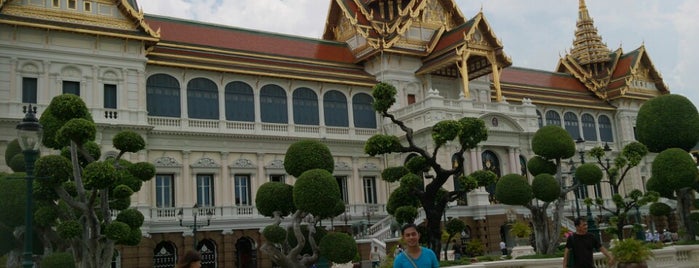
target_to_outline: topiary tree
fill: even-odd
[[[59,253],[54,253],[46,256],[42,258],[41,267],[44,268],[75,268],[76,266],[74,259],[71,253],[67,252],[57,252]]]
[[[463,156],[452,159],[450,168],[443,167],[438,161],[439,150],[448,142],[456,140],[459,148],[455,154],[462,155],[466,150],[474,148],[481,142],[487,139],[488,133],[483,121],[476,118],[463,118],[459,120],[446,120],[439,122],[432,127],[431,134],[434,148],[431,152],[416,143],[413,130],[387,110],[395,103],[396,90],[394,86],[382,82],[374,86],[372,93],[374,98],[373,109],[382,116],[387,118],[406,134],[400,138],[395,135],[376,134],[366,142],[364,152],[372,156],[394,153],[411,153],[415,155],[404,165],[411,174],[397,172],[381,179],[391,182],[400,180],[400,184],[396,192],[407,193],[409,197],[395,197],[396,193],[392,193],[387,206],[389,214],[394,215],[400,221],[409,221],[411,218],[395,212],[406,212],[399,207],[416,207],[417,202],[425,210],[428,234],[420,237],[428,240],[427,245],[435,252],[440,252],[442,228],[440,220],[448,202],[457,200],[479,185],[484,186],[472,176],[463,176]],[[456,191],[446,191],[442,187],[450,177],[456,178]],[[426,186],[422,175],[427,171],[434,172],[434,177]],[[404,139],[405,145],[400,141]]]
[[[699,140],[699,113],[693,103],[683,95],[669,94],[656,97],[644,103],[639,110],[636,126],[636,132],[638,141],[646,145],[651,152],[661,153],[668,149],[675,148],[684,152],[686,157],[681,156],[679,151],[669,152],[664,159],[655,159],[653,163],[653,174],[647,183],[647,189],[659,192],[664,197],[677,200],[677,210],[682,226],[688,231],[683,234],[683,240],[694,240],[698,230],[689,216],[691,207],[694,201],[694,192],[699,186],[695,183],[688,183],[689,180],[696,181],[697,174],[696,162],[692,165],[687,161],[688,151],[696,145]],[[662,173],[656,172],[655,167],[669,173]],[[671,160],[678,160],[682,163],[672,163]],[[694,178],[690,179],[689,173],[694,173]]]
[[[446,232],[448,236],[446,240],[446,244],[444,248],[445,255],[445,259],[446,261],[447,252],[450,247],[449,243],[450,243],[455,236],[465,230],[467,226],[463,221],[457,218],[451,218],[446,222],[445,226]]]
[[[544,254],[553,254],[557,248],[563,213],[563,208],[567,193],[577,188],[579,185],[565,186],[561,171],[561,160],[572,157],[575,153],[575,145],[571,136],[562,127],[550,125],[541,128],[535,133],[532,139],[532,148],[536,156],[532,157],[527,168],[534,177],[531,186],[525,177],[518,174],[509,174],[502,177],[497,183],[495,195],[496,199],[505,204],[523,206],[531,211],[537,253]],[[553,220],[549,221],[547,210],[553,203]],[[585,183],[597,183],[598,181],[590,180]],[[539,202],[532,202],[533,198]]]
[[[37,209],[36,224],[48,228],[55,228],[61,242],[69,246],[77,267],[110,267],[116,244],[137,245],[142,235],[140,228],[143,223],[143,215],[135,209],[129,209],[131,195],[140,190],[142,183],[151,179],[156,174],[153,164],[143,162],[133,164],[120,158],[127,153],[135,153],[145,148],[145,142],[139,134],[131,131],[123,131],[116,134],[112,140],[113,147],[120,152],[115,158],[99,161],[100,155],[99,147],[94,141],[96,134],[96,127],[85,104],[79,96],[66,94],[54,97],[39,121],[44,127],[43,144],[50,149],[61,150],[61,155],[50,155],[39,158],[36,163],[36,174],[37,178],[34,193]],[[123,215],[119,215],[114,219],[111,211],[122,211]]]
[[[334,167],[333,158],[327,146],[317,141],[304,140],[293,143],[287,150],[284,161],[284,166],[287,173],[298,178],[294,186],[278,182],[269,182],[260,186],[257,191],[255,203],[260,214],[270,217],[274,220],[272,224],[264,228],[262,235],[266,240],[261,248],[277,264],[283,267],[308,267],[317,262],[321,255],[334,262],[343,263],[351,261],[357,253],[356,243],[352,237],[343,233],[326,233],[325,228],[317,228],[316,223],[323,219],[332,218],[343,213],[346,208],[341,198],[338,185],[332,174]],[[290,216],[291,224],[286,228],[281,226],[282,218]]]
[[[619,191],[620,187],[629,171],[640,164],[642,159],[648,154],[648,150],[646,146],[639,142],[631,142],[625,146],[617,156],[609,164],[609,159],[606,157],[604,148],[597,146],[591,149],[588,154],[595,159],[596,165],[589,167],[596,172],[603,172],[606,176],[602,182],[609,184],[612,191],[612,200],[615,204],[614,207],[607,207],[600,196],[594,202],[585,200],[597,206],[601,209],[608,212],[612,215],[610,222],[614,224],[616,228],[610,228],[607,230],[616,235],[617,239],[624,240],[623,226],[627,225],[629,212],[636,208],[640,207],[658,200],[659,196],[658,192],[653,191],[649,191],[645,193],[637,189],[627,192],[625,196],[620,196]],[[636,223],[635,229],[642,228],[639,223]]]

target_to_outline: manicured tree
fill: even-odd
[[[35,219],[39,226],[54,227],[62,242],[68,244],[74,258],[76,267],[110,267],[116,244],[137,245],[142,237],[140,228],[143,223],[143,215],[135,209],[129,209],[131,195],[135,192],[139,191],[143,182],[151,179],[155,173],[154,165],[145,162],[133,163],[120,159],[124,154],[137,152],[145,148],[145,142],[141,136],[131,131],[123,131],[116,134],[112,141],[114,148],[120,152],[116,158],[98,162],[100,155],[99,146],[95,143],[96,127],[84,102],[77,95],[65,94],[54,98],[40,118],[40,122],[44,127],[43,145],[54,150],[62,150],[60,155],[50,155],[41,157],[36,163],[37,184],[34,190],[37,208]],[[114,220],[112,211],[122,211]]]
[[[657,157],[654,161],[652,175],[647,184],[649,190],[653,190],[668,198],[676,199],[678,206],[677,211],[682,225],[687,231],[682,238],[686,240],[695,240],[696,228],[689,216],[690,209],[694,201],[693,195],[695,183],[689,183],[690,180],[696,181],[696,162],[690,166],[687,161],[688,151],[696,145],[699,140],[699,114],[694,104],[682,95],[669,94],[656,97],[644,103],[639,110],[636,126],[636,132],[638,141],[646,145],[651,152],[659,153],[671,148],[677,148],[683,151],[686,157],[681,156],[677,151],[670,153],[661,159],[663,164],[654,162],[659,161]],[[668,174],[656,172],[656,166]],[[690,179],[690,173],[694,173],[694,179]],[[673,161],[679,160],[682,164]]]
[[[565,186],[561,172],[561,160],[572,157],[575,153],[575,145],[571,136],[562,127],[550,125],[540,128],[534,135],[532,139],[532,149],[536,155],[529,161],[528,170],[535,176],[530,185],[525,177],[517,174],[509,174],[502,177],[497,183],[495,197],[504,204],[523,206],[531,211],[537,253],[544,254],[553,254],[557,248],[561,226],[561,220],[563,216],[563,208],[567,193],[575,189],[579,185]],[[549,221],[547,211],[550,205],[553,205],[553,220]],[[597,183],[600,179],[585,182],[586,184]],[[533,198],[539,201],[532,202]]]
[[[373,136],[365,143],[365,153],[373,156],[394,153],[413,153],[417,155],[408,162],[407,170],[418,175],[417,180],[409,175],[393,177],[387,181],[401,180],[399,188],[402,193],[408,193],[416,198],[425,211],[427,222],[427,234],[421,237],[427,239],[429,248],[438,253],[441,248],[441,218],[448,202],[456,200],[461,197],[468,191],[473,189],[473,180],[462,175],[464,158],[459,157],[447,162],[452,164],[450,168],[444,168],[437,160],[438,151],[449,141],[457,140],[459,146],[456,155],[462,155],[465,151],[476,147],[478,143],[487,139],[487,130],[483,121],[475,118],[463,118],[459,120],[446,120],[439,122],[432,127],[432,139],[435,147],[431,152],[416,143],[413,130],[387,110],[395,103],[396,90],[394,86],[382,82],[374,86],[372,93],[374,99],[373,108],[382,116],[387,118],[406,134],[402,137],[407,145],[402,144],[399,136],[379,134]],[[457,190],[448,192],[441,187],[453,176],[458,177],[459,184]],[[395,212],[406,211],[397,208],[402,207],[407,207],[414,201],[402,200],[401,206],[390,203],[398,198],[389,198],[388,207],[396,208]],[[434,178],[423,187],[424,183],[422,175],[425,171],[434,172]],[[405,177],[410,177],[405,183]]]
[[[284,161],[284,166],[287,173],[298,178],[294,186],[278,182],[269,182],[262,185],[258,188],[255,202],[258,210],[262,215],[270,217],[274,220],[272,224],[264,228],[262,233],[266,240],[261,248],[277,264],[283,267],[291,267],[295,268],[308,267],[317,262],[321,255],[334,262],[343,263],[351,261],[357,253],[356,243],[352,237],[343,233],[326,233],[322,227],[316,227],[316,223],[323,219],[332,218],[343,213],[345,209],[344,203],[341,198],[338,185],[332,174],[334,167],[333,158],[327,146],[317,141],[303,140],[291,145],[287,150]],[[291,215],[291,220],[290,226],[281,226],[282,218]],[[308,225],[301,225],[306,221]]]
[[[445,260],[447,255],[446,253],[450,247],[449,243],[450,243],[455,236],[465,230],[467,226],[463,221],[457,218],[452,218],[447,221],[445,225],[445,228],[448,235],[448,237],[446,241],[445,252]]]
[[[615,228],[607,229],[612,231],[620,240],[624,239],[623,232],[623,228],[628,222],[627,215],[634,209],[656,201],[658,200],[659,196],[658,192],[650,191],[644,193],[639,190],[635,189],[627,193],[626,196],[620,196],[619,190],[626,176],[631,169],[639,165],[642,159],[647,155],[648,151],[647,147],[643,144],[639,142],[632,142],[627,144],[611,163],[606,159],[604,148],[597,146],[590,150],[589,155],[596,160],[597,166],[601,167],[606,175],[604,182],[611,186],[612,194],[612,200],[616,206],[612,207],[606,207],[601,197],[597,197],[594,204],[612,215],[611,222],[615,224]],[[635,229],[641,228],[637,223]]]

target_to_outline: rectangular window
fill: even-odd
[[[340,191],[341,197],[345,204],[349,204],[348,196],[347,181],[347,176],[335,176],[335,178],[339,187]]]
[[[363,179],[364,196],[364,200],[366,204],[375,204],[377,203],[376,184],[375,177],[371,176],[364,176]]]
[[[72,94],[80,96],[80,82],[70,81],[63,81],[63,94]]]
[[[91,12],[91,2],[84,2],[84,11],[89,12]]]
[[[104,84],[104,108],[112,109],[116,109],[117,107],[117,86],[113,84]]]
[[[214,207],[213,197],[214,199],[213,192],[213,174],[197,174],[196,180],[197,188],[197,204],[201,207]]]
[[[53,7],[60,7],[60,0],[52,0],[52,3]]]
[[[68,0],[68,8],[71,9],[76,9],[77,7],[77,0]]]
[[[25,103],[32,103],[36,104],[37,102],[37,78],[23,77],[22,82],[22,102]]]
[[[414,104],[416,101],[416,96],[413,94],[408,94],[407,98],[408,104]]]
[[[235,181],[235,206],[247,206],[251,205],[250,182],[250,175],[235,175],[234,179]]]
[[[285,183],[285,175],[280,175],[276,174],[274,175],[270,175],[270,181],[273,182],[278,182]]]
[[[170,174],[156,174],[156,208],[169,208],[174,207],[174,189],[173,185],[174,179],[174,175]]]

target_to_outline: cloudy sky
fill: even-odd
[[[644,44],[652,60],[672,92],[686,96],[699,108],[699,14],[699,0],[586,0],[588,9],[603,40],[610,49],[622,48],[627,53]],[[495,34],[503,41],[505,52],[512,58],[514,66],[546,70],[550,71],[554,69],[559,57],[572,47],[579,0],[455,0],[466,18],[471,18],[482,9]],[[139,4],[145,13],[182,18],[244,28],[316,38],[320,38],[324,28],[330,0],[140,0]]]

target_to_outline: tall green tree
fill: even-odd
[[[121,131],[112,138],[112,146],[120,153],[115,157],[100,162],[100,146],[94,142],[97,130],[88,109],[80,97],[72,94],[65,94],[54,97],[39,119],[44,128],[43,145],[51,149],[60,150],[61,154],[54,154],[41,157],[36,162],[37,185],[34,190],[36,208],[35,219],[38,225],[55,228],[62,242],[69,245],[77,268],[105,268],[111,266],[115,245],[138,245],[142,235],[140,228],[145,218],[138,210],[130,208],[130,197],[141,188],[143,182],[151,179],[155,174],[155,167],[148,162],[131,163],[120,158],[128,153],[135,153],[145,148],[145,140],[138,134],[131,131]],[[113,215],[113,211],[119,211],[117,215]]]
[[[604,148],[598,146],[591,149],[588,154],[594,158],[597,166],[602,168],[607,177],[602,182],[609,185],[612,191],[612,200],[614,203],[614,207],[607,207],[599,195],[593,204],[612,215],[611,221],[616,228],[609,228],[621,241],[625,238],[623,234],[623,227],[629,222],[628,218],[629,212],[640,207],[658,200],[659,194],[654,191],[648,191],[645,193],[637,189],[630,191],[623,197],[620,193],[620,188],[629,171],[640,164],[642,159],[648,154],[648,150],[646,146],[639,142],[631,142],[625,146],[617,156],[610,162],[607,161]],[[637,224],[634,229],[635,229],[643,228]]]
[[[445,168],[438,161],[437,156],[439,151],[447,142],[456,140],[459,149],[454,154],[461,156],[465,151],[476,147],[479,142],[487,140],[488,134],[484,122],[476,118],[463,118],[459,120],[446,120],[439,122],[432,127],[431,133],[434,149],[430,151],[424,149],[423,145],[416,142],[413,130],[395,116],[387,111],[395,102],[396,90],[394,86],[383,82],[374,86],[372,93],[374,99],[373,108],[382,116],[387,118],[405,134],[404,141],[407,145],[403,144],[398,136],[392,135],[377,134],[371,137],[365,144],[365,153],[373,156],[394,153],[411,153],[415,154],[405,166],[410,173],[400,177],[396,176],[387,178],[382,176],[383,180],[392,181],[400,180],[400,185],[391,196],[386,208],[389,213],[395,212],[399,220],[406,220],[412,212],[416,202],[414,199],[394,197],[397,192],[410,195],[419,200],[419,204],[424,210],[427,220],[427,235],[428,245],[434,252],[439,252],[441,248],[441,218],[448,202],[458,199],[478,185],[473,178],[462,176],[464,157],[458,157],[446,162],[451,163],[451,167]],[[456,176],[460,187],[453,191],[447,191],[442,187],[452,176]],[[434,173],[434,177],[426,184],[422,174],[427,171]],[[400,199],[401,204],[393,203]]]
[[[696,162],[691,158],[688,152],[699,142],[699,113],[693,103],[684,96],[673,94],[669,94],[656,97],[644,103],[639,110],[636,126],[636,132],[638,141],[646,145],[651,152],[660,153],[653,162],[651,178],[647,181],[647,189],[658,192],[664,197],[677,200],[677,212],[683,229],[687,230],[683,237],[684,240],[694,240],[697,233],[696,223],[690,216],[690,209],[694,202],[694,192],[698,190]]]
[[[256,207],[261,214],[272,218],[274,223],[264,228],[263,235],[266,240],[261,248],[274,262],[282,267],[295,268],[308,267],[317,262],[320,256],[337,263],[346,263],[352,260],[357,252],[357,246],[355,240],[346,233],[325,233],[324,228],[316,226],[322,219],[332,218],[341,214],[345,211],[345,206],[340,194],[339,187],[332,173],[334,169],[334,161],[329,149],[326,145],[317,141],[307,140],[301,140],[291,145],[287,150],[284,161],[285,171],[298,179],[293,186],[279,182],[268,182],[262,185],[258,189],[256,197]],[[282,218],[290,216],[291,226],[282,226]]]
[[[529,160],[528,171],[535,176],[530,185],[526,177],[518,174],[509,174],[502,177],[496,185],[495,197],[502,203],[512,205],[520,205],[530,210],[532,215],[531,219],[534,229],[536,248],[537,253],[544,254],[552,254],[556,251],[560,234],[563,211],[567,193],[577,188],[578,184],[566,186],[563,180],[561,169],[562,159],[566,159],[575,155],[575,145],[571,136],[562,127],[550,125],[541,128],[535,133],[532,139],[532,149],[536,155]],[[578,180],[579,183],[590,184],[597,183],[601,177],[601,170],[596,182],[591,175],[589,180]],[[552,206],[553,220],[549,221],[547,210]],[[587,169],[584,165],[576,169],[581,172]]]

